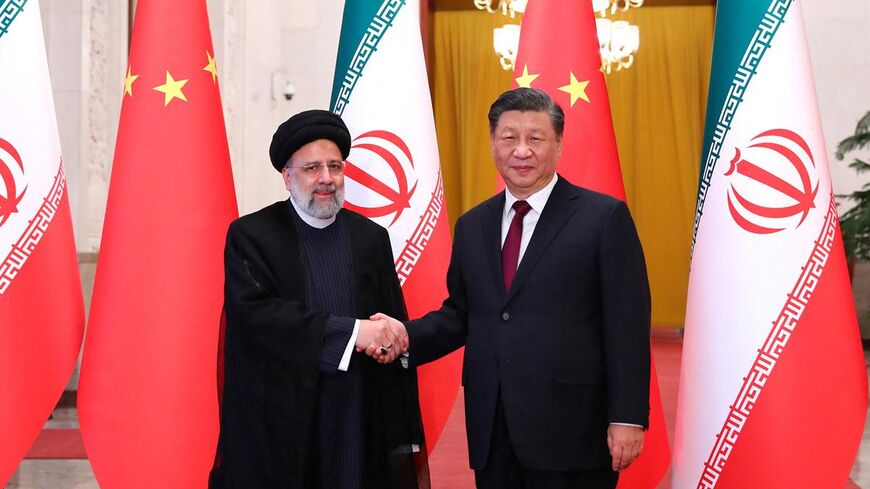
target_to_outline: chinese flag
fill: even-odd
[[[214,456],[218,430],[218,408],[215,376],[223,282],[222,254],[227,226],[238,215],[205,0],[139,0],[135,17],[105,221],[86,340],[78,399],[83,440],[98,482],[103,489],[168,488],[205,488]]]
[[[601,70],[601,61],[593,10],[590,0],[565,2],[530,1],[522,22],[519,50],[515,66],[515,82],[517,86],[543,89],[564,109],[566,118],[562,153],[557,172],[572,183],[625,200],[625,195],[604,75]],[[618,488],[655,488],[666,472],[671,460],[654,363],[651,367],[649,429],[645,436],[643,452],[620,476]]]
[[[83,304],[67,188],[50,82],[38,2],[27,3],[26,8],[19,2],[3,2],[0,24],[0,157],[0,487],[4,487],[52,411],[77,361],[84,323]]]

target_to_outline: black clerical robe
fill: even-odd
[[[226,326],[224,354],[224,381],[219,444],[210,480],[211,489],[317,488],[316,435],[319,389],[321,382],[321,354],[329,314],[308,307],[306,293],[306,274],[318,272],[306,269],[295,223],[295,209],[287,202],[279,202],[232,222],[228,233],[225,254],[225,300]],[[419,471],[408,448],[414,444],[424,447],[417,395],[416,371],[402,368],[399,362],[384,366],[357,352],[350,367],[363,371],[364,455],[364,485],[370,489],[400,489],[429,487],[425,469]],[[357,318],[366,318],[379,310],[395,317],[407,317],[394,266],[387,231],[364,217],[343,209],[337,216],[350,239],[352,280]]]

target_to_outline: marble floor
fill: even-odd
[[[8,483],[5,489],[99,489],[88,460],[51,459],[25,459]],[[460,396],[443,435],[430,460],[430,467],[432,475],[432,489],[471,489],[473,485],[473,476],[468,468]],[[663,401],[663,408],[671,439],[673,439],[673,430],[680,361],[681,341],[672,339],[654,339],[654,351]],[[846,486],[870,489],[870,412],[868,418],[861,444],[851,475],[854,485]],[[78,428],[75,408],[56,409],[52,418],[47,424],[46,428]],[[658,489],[670,489],[669,476],[662,482]],[[865,353],[870,366],[870,352]]]
[[[17,471],[6,485],[6,489],[98,489],[99,485],[96,482],[88,460],[76,459],[25,459],[20,464]],[[78,422],[76,409],[72,407],[55,409],[50,420],[46,423],[45,428],[55,429],[60,428],[78,428]]]

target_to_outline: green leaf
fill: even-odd
[[[842,160],[848,153],[856,150],[863,149],[870,146],[870,110],[858,122],[854,133],[841,141],[838,145],[835,156],[838,160]]]

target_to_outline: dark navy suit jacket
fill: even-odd
[[[611,462],[605,436],[609,422],[621,422],[647,426],[650,371],[650,302],[647,275],[641,246],[627,206],[617,199],[572,185],[560,177],[539,219],[509,292],[504,290],[500,261],[502,216],[505,199],[503,192],[468,211],[457,220],[447,282],[449,295],[440,309],[408,324],[411,362],[418,364],[429,362],[465,345],[462,383],[465,387],[466,421],[471,467],[482,470],[487,462],[497,397],[500,391],[510,438],[521,465],[536,470],[582,470],[609,467]]]

